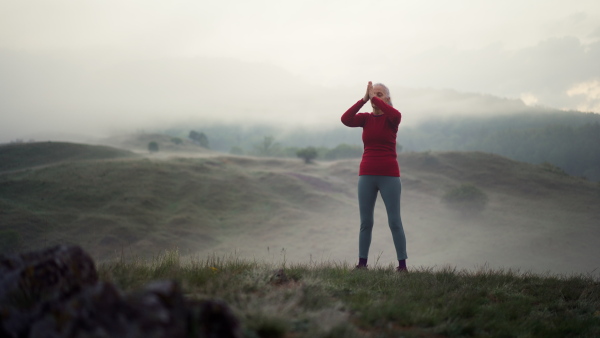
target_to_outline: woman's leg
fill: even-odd
[[[402,223],[400,212],[401,182],[399,177],[379,176],[380,180],[379,189],[387,211],[388,219],[388,223],[392,234],[393,240],[396,250],[398,260],[404,260],[407,258],[406,247],[406,239]]]
[[[376,180],[376,176],[361,175],[363,176],[359,176],[358,185],[358,196],[360,216],[359,250],[359,258],[367,259],[371,242],[374,217],[374,209],[378,191]]]

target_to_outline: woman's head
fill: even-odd
[[[373,85],[373,89],[375,96],[376,96],[388,104],[388,105],[393,106],[391,99],[390,92],[388,88],[388,87],[381,83],[377,83]]]

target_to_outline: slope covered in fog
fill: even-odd
[[[0,219],[3,251],[32,248],[62,242],[81,244],[98,258],[108,258],[124,252],[130,255],[154,256],[164,249],[177,249],[186,254],[238,254],[247,257],[286,257],[287,261],[334,260],[355,261],[358,226],[356,191],[358,159],[305,165],[300,159],[274,159],[203,154],[170,156],[164,154],[158,157],[72,161],[16,172],[0,174]],[[406,153],[399,156],[403,183],[402,212],[407,238],[410,264],[430,266],[450,265],[467,268],[483,265],[560,272],[588,272],[598,267],[599,212],[600,187],[588,181],[566,175],[557,167],[528,164],[493,155],[474,153]],[[468,217],[449,209],[440,200],[448,189],[464,183],[474,184],[488,196],[490,202],[481,214]],[[386,263],[394,260],[393,247],[380,200],[377,205],[371,259]]]

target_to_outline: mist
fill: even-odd
[[[359,1],[291,2],[281,3],[265,0],[250,5],[240,1],[206,5],[184,0],[169,3],[123,2],[81,3],[72,0],[22,2],[9,0],[0,3],[0,143],[17,139],[96,138],[119,132],[165,128],[181,123],[268,123],[283,127],[305,126],[330,128],[339,125],[339,115],[362,96],[367,81],[387,83],[397,108],[402,112],[404,126],[446,114],[503,114],[523,110],[524,106],[600,113],[600,11],[598,1],[549,4],[538,0],[490,4],[464,0],[450,4],[440,1],[418,4],[381,1],[369,6]]]
[[[106,137],[111,134],[126,133],[142,130],[162,130],[181,125],[209,125],[223,123],[244,125],[265,124],[275,126],[282,130],[301,127],[322,129],[343,128],[339,122],[340,115],[363,95],[364,85],[349,85],[332,88],[310,84],[278,67],[262,63],[250,63],[226,58],[133,59],[83,55],[66,57],[47,54],[4,51],[0,51],[3,99],[1,103],[3,114],[1,142],[8,142],[14,139],[59,139],[92,140]],[[410,88],[388,83],[396,106],[403,114],[403,125],[411,126],[423,121],[442,116],[484,116],[512,114],[526,110],[535,111],[521,100],[494,97],[490,95],[463,93],[448,89]],[[368,104],[363,107],[363,111],[371,110]]]

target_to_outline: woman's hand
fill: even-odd
[[[363,98],[363,101],[366,102],[368,101],[374,96],[372,83],[373,82],[369,81],[365,95]]]

